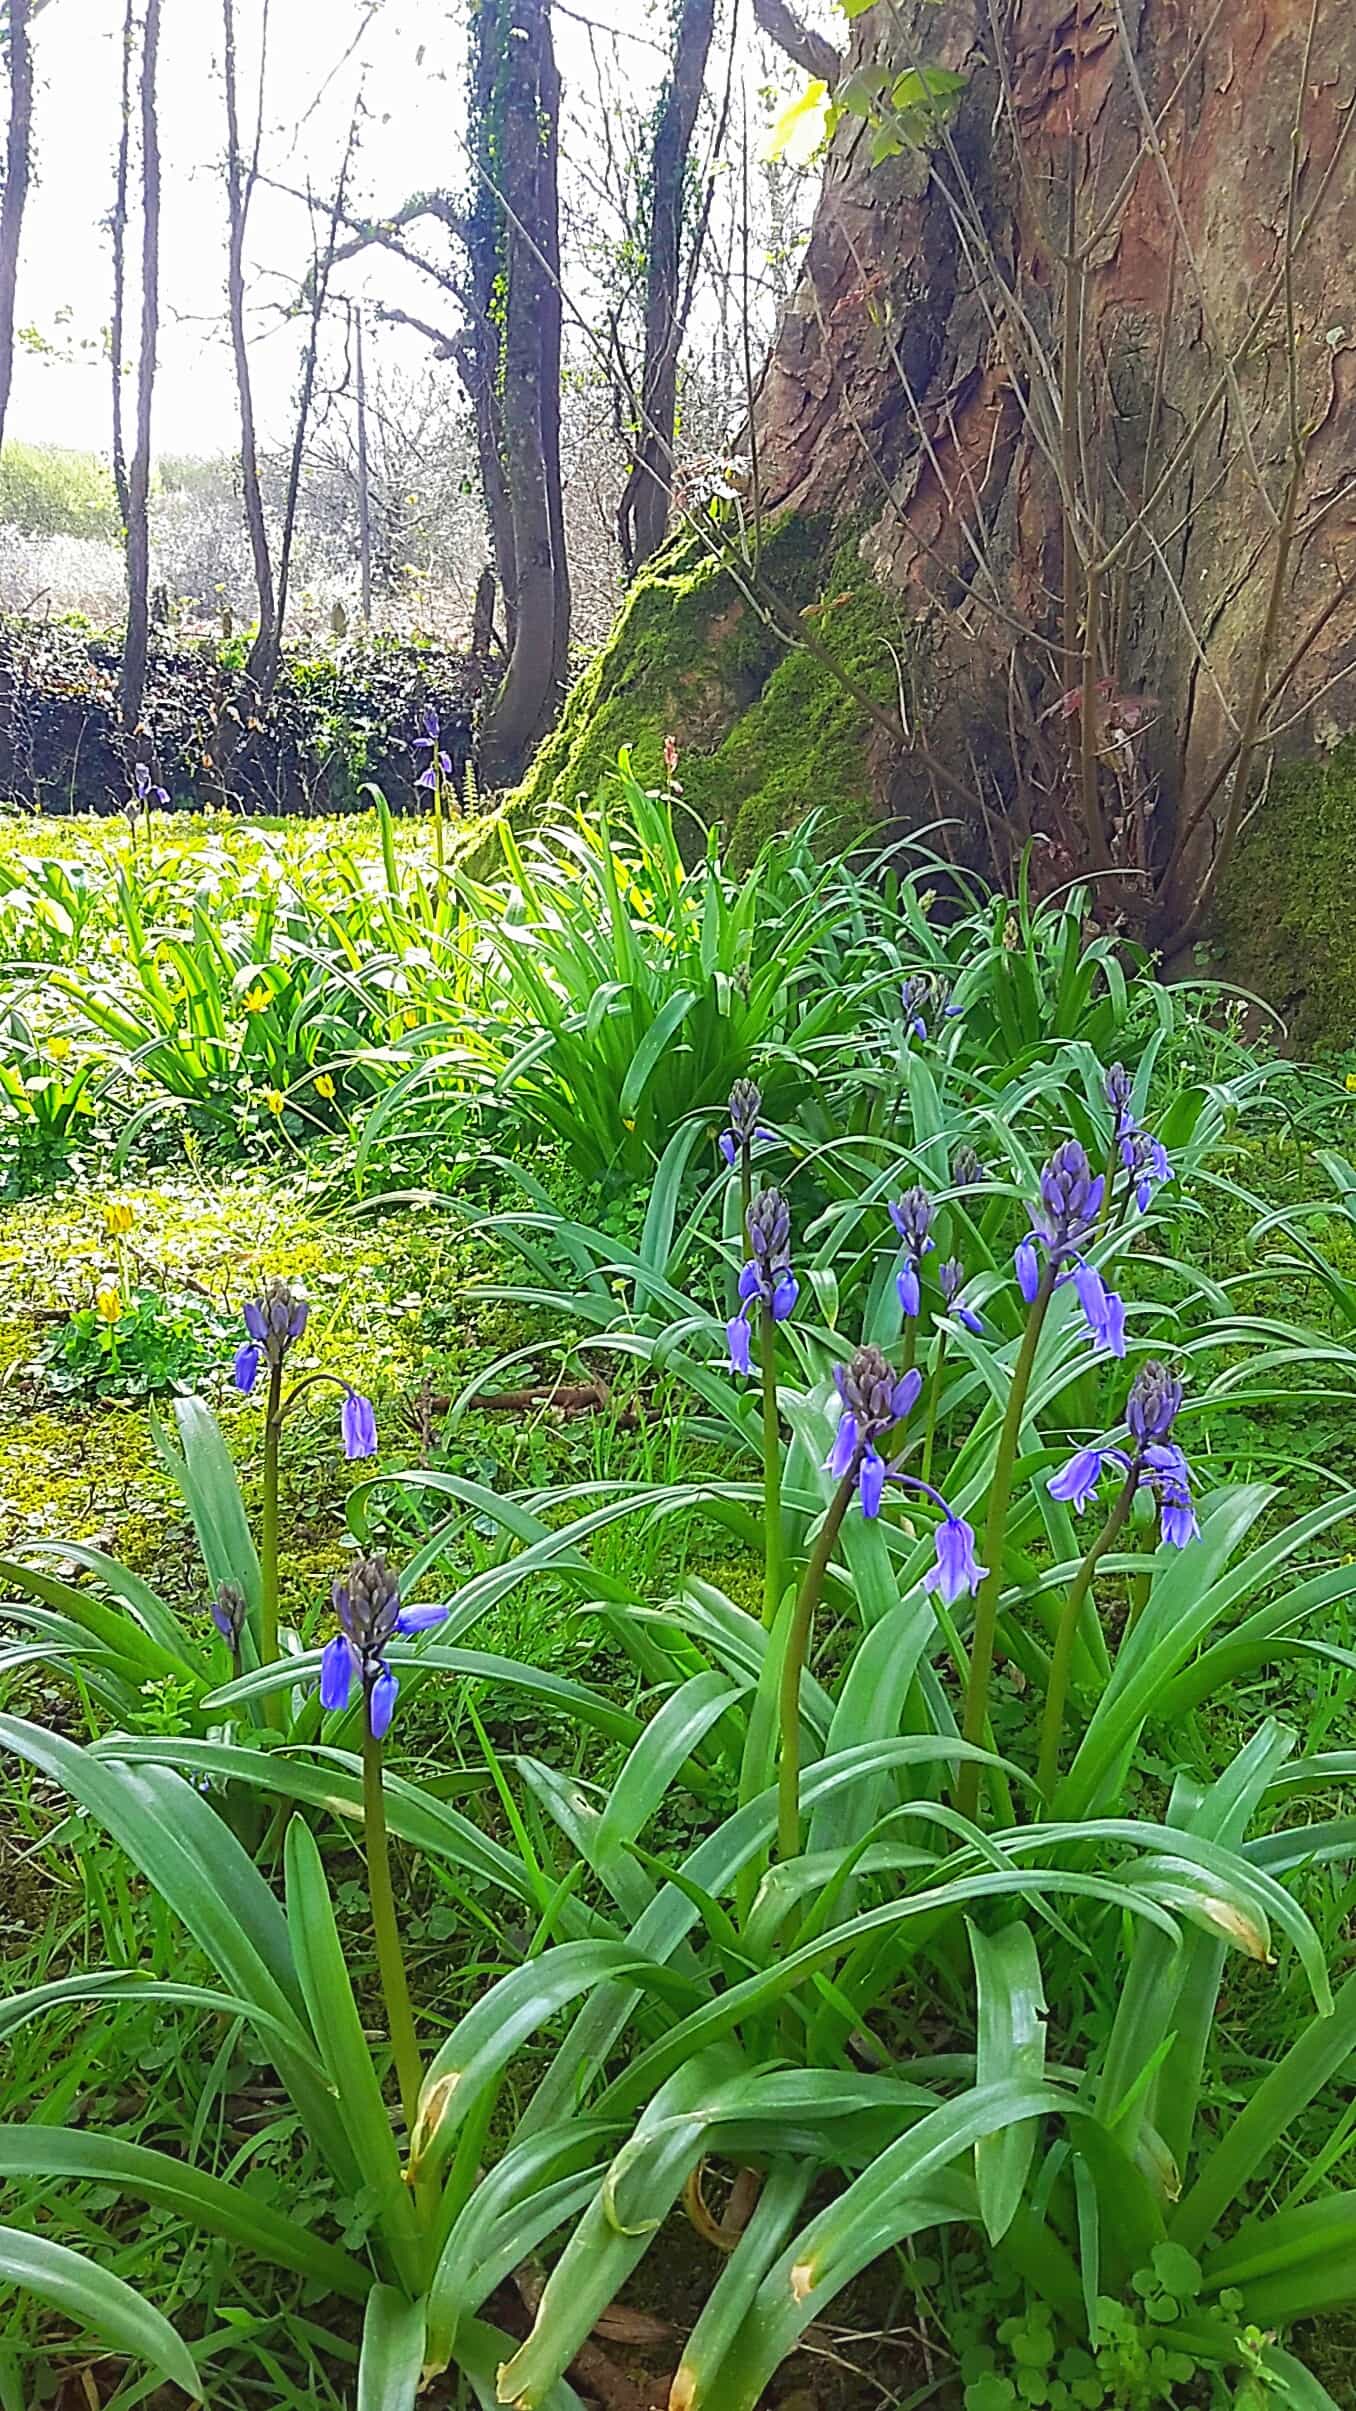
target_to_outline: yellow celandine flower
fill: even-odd
[[[1345,1086],[1348,1092],[1356,1093],[1356,1071],[1347,1073],[1345,1081]]]
[[[47,1050],[52,1060],[58,1063],[64,1063],[71,1055],[73,1042],[68,1036],[53,1036],[47,1040]]]
[[[333,1101],[336,1095],[336,1084],[332,1075],[324,1072],[317,1075],[314,1085],[317,1095],[328,1101]]]
[[[276,1089],[269,1089],[264,1092],[264,1101],[270,1113],[277,1117],[281,1117],[285,1106],[285,1098],[282,1092]]]
[[[107,1282],[96,1293],[96,1310],[101,1320],[110,1326],[115,1324],[121,1319],[123,1310],[120,1292],[117,1283]]]
[[[103,1207],[103,1221],[106,1232],[113,1237],[122,1237],[129,1233],[134,1226],[135,1217],[132,1207],[124,1201],[113,1201]]]
[[[246,1013],[256,1014],[267,1010],[272,1000],[269,990],[263,984],[255,984],[244,997],[244,1009]]]

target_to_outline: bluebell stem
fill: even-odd
[[[375,1741],[382,1741],[389,1730],[400,1683],[384,1654],[394,1638],[428,1630],[445,1620],[444,1606],[401,1608],[398,1582],[382,1553],[357,1557],[346,1578],[332,1584],[332,1602],[340,1628],[322,1653],[319,1696],[326,1711],[345,1709],[355,1680],[362,1688],[367,1729]]]
[[[959,1259],[949,1258],[938,1267],[938,1282],[947,1310],[973,1334],[982,1337],[984,1325],[977,1311],[963,1303],[959,1294],[965,1282],[965,1270]]]
[[[1093,1239],[1106,1190],[1106,1176],[1093,1173],[1085,1150],[1077,1140],[1068,1140],[1055,1151],[1042,1170],[1040,1208],[1032,1214],[1032,1228],[1015,1252],[1015,1266],[1020,1290],[1028,1305],[1034,1305],[1041,1286],[1041,1253],[1053,1273],[1056,1287],[1073,1278],[1093,1338],[1120,1357],[1125,1353],[1124,1310],[1122,1299],[1106,1289],[1099,1273],[1085,1260],[1084,1249]]]
[[[790,1255],[791,1225],[789,1206],[779,1190],[771,1187],[760,1192],[750,1207],[746,1227],[752,1254],[740,1272],[738,1290],[741,1307],[726,1326],[731,1368],[745,1376],[751,1372],[751,1343],[750,1320],[759,1301],[776,1323],[787,1319],[794,1309],[799,1293]]]
[[[1116,1468],[1133,1489],[1146,1488],[1159,1503],[1161,1540],[1180,1549],[1199,1534],[1190,1492],[1190,1469],[1183,1451],[1169,1436],[1182,1401],[1183,1384],[1160,1363],[1150,1361],[1139,1370],[1127,1399],[1126,1422],[1133,1445],[1129,1451],[1118,1446],[1089,1446],[1079,1450],[1046,1482],[1050,1494],[1082,1512],[1097,1492],[1106,1466]]]
[[[902,1312],[907,1318],[917,1318],[921,1310],[921,1264],[923,1256],[934,1248],[935,1242],[930,1234],[934,1211],[931,1199],[921,1186],[913,1186],[898,1202],[889,1204],[890,1217],[904,1245],[903,1259],[896,1276],[896,1288]]]

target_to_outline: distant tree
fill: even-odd
[[[252,675],[274,652],[278,614],[272,562],[260,480],[251,375],[245,324],[244,248],[250,206],[259,178],[269,23],[269,0],[264,0],[254,131],[248,161],[242,156],[238,105],[236,37],[234,0],[223,0],[223,60],[227,131],[226,178],[228,213],[227,297],[240,422],[240,467],[242,491],[257,594],[257,628]]]
[[[31,175],[33,68],[30,27],[32,13],[31,0],[6,0],[2,25],[10,91],[4,183],[0,198],[0,443],[3,438],[12,378],[17,278],[22,225]]]

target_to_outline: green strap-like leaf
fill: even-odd
[[[192,2402],[202,2399],[202,2386],[192,2356],[169,2322],[129,2285],[82,2254],[44,2237],[26,2234],[12,2227],[0,2227],[0,2279],[34,2294],[133,2359],[145,2361],[184,2390]]]
[[[412,2301],[386,2285],[375,2285],[367,2299],[357,2380],[357,2411],[414,2411],[422,2373],[426,2329],[423,2301]]]

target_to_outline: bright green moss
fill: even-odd
[[[1264,996],[1286,1018],[1292,1036],[1302,1047],[1350,1047],[1356,1039],[1356,742],[1353,733],[1325,758],[1289,763],[1278,768],[1265,801],[1240,841],[1217,905],[1217,933],[1229,976]]]
[[[643,783],[661,780],[666,735],[679,743],[682,791],[708,822],[725,822],[733,862],[748,863],[766,838],[795,825],[812,808],[826,810],[849,831],[871,816],[870,719],[828,668],[801,648],[788,648],[695,537],[674,544],[633,589],[613,635],[580,682],[511,805],[516,810],[571,803],[602,789],[625,745]],[[827,553],[824,523],[787,514],[766,539],[761,567],[767,583],[854,680],[885,703],[894,697],[901,632],[898,616],[849,543]]]

